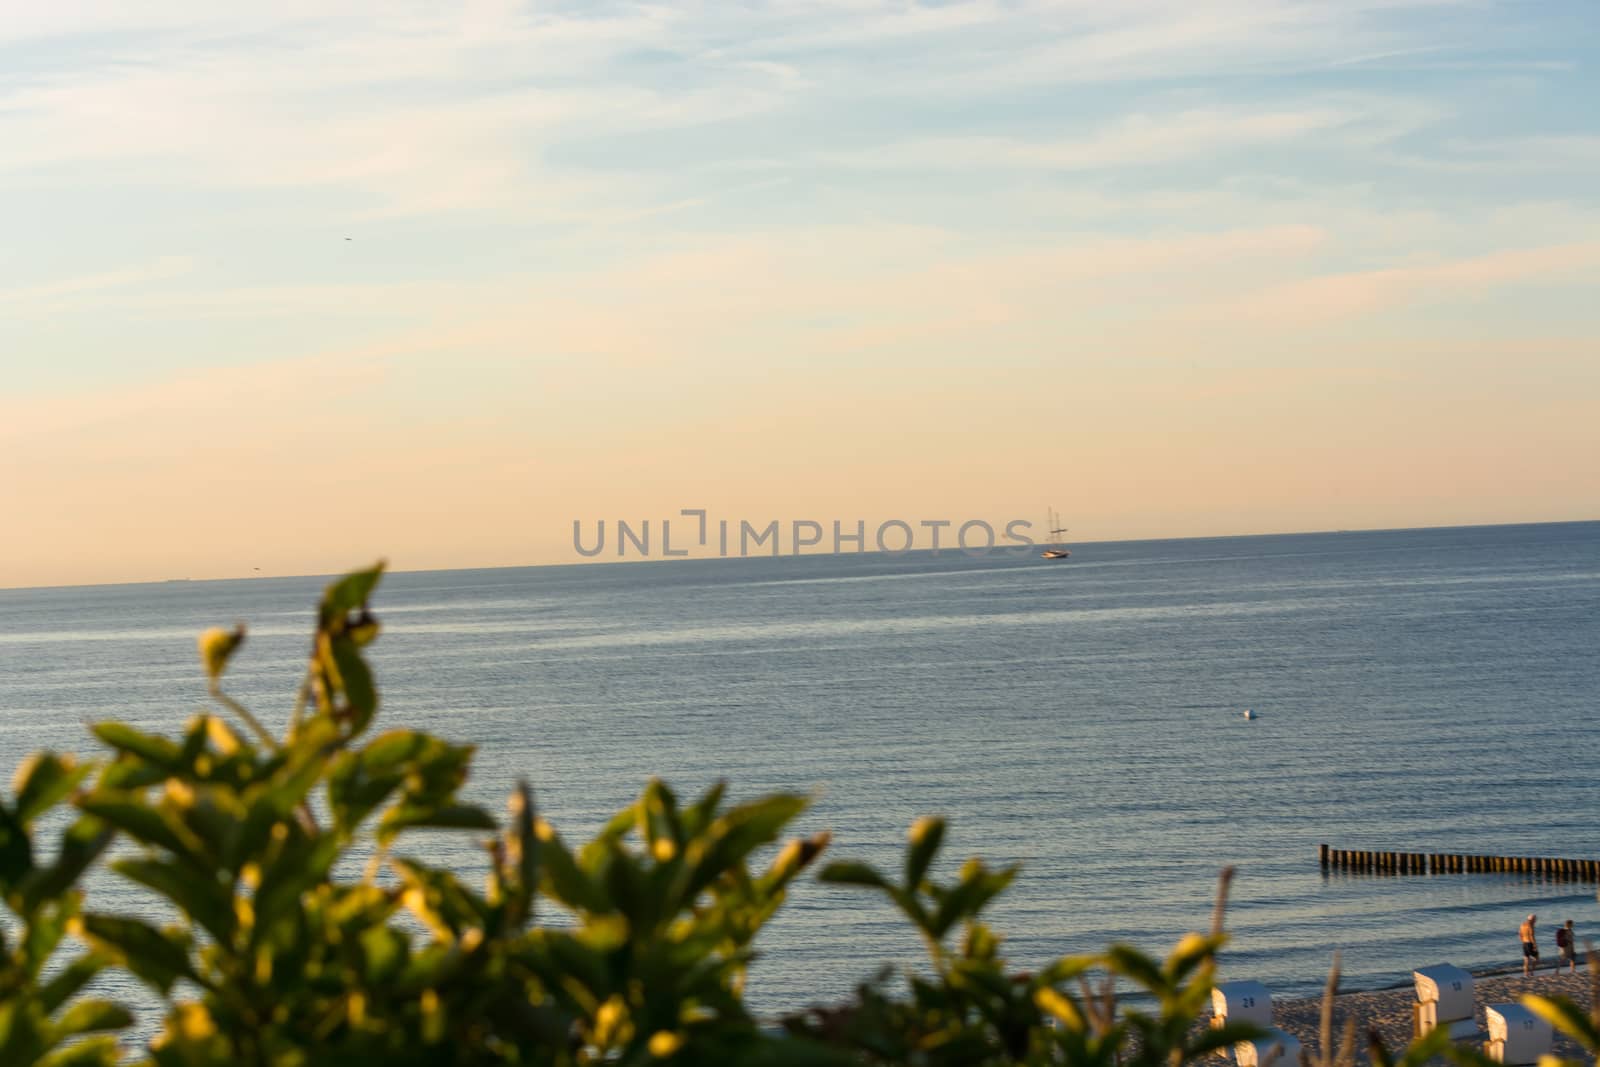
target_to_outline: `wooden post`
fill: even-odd
[[[1459,873],[1516,873],[1540,879],[1600,882],[1600,860],[1541,856],[1516,856],[1398,851],[1394,850],[1358,850],[1334,848],[1326,842],[1318,844],[1318,864],[1326,872],[1332,869],[1359,873],[1413,875]]]

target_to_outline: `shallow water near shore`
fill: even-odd
[[[1517,925],[1528,910],[1600,935],[1595,886],[1506,874],[1418,876],[1323,874],[1316,846],[1600,858],[1593,780],[1600,659],[1600,523],[1078,545],[1067,562],[923,553],[717,560],[389,574],[374,603],[386,629],[373,651],[384,700],[381,726],[414,726],[480,745],[471,796],[496,808],[519,775],[532,781],[545,812],[569,838],[591,831],[657,774],[686,796],[727,777],[737,798],[782,788],[816,795],[799,829],[832,829],[834,855],[897,864],[906,825],[925,812],[952,817],[947,871],[968,853],[1025,868],[992,917],[1020,964],[1125,940],[1163,952],[1184,932],[1207,924],[1219,868],[1237,866],[1221,977],[1259,979],[1280,996],[1316,995],[1335,949],[1342,950],[1346,989],[1402,982],[1414,966],[1447,960],[1472,969],[1517,961]],[[93,751],[84,723],[114,717],[172,732],[205,700],[192,640],[202,627],[247,619],[252,634],[230,675],[230,689],[272,724],[285,721],[322,578],[302,578],[0,591],[0,760],[9,768],[35,748]],[[749,993],[766,1013],[841,996],[883,961],[917,959],[915,937],[879,903],[857,892],[804,883],[762,939]],[[479,867],[471,839],[417,835],[408,848],[434,861]],[[138,910],[138,894],[103,877],[90,888],[101,910]]]

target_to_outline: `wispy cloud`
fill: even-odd
[[[1220,320],[1290,323],[1301,327],[1333,319],[1350,318],[1411,301],[1461,299],[1490,288],[1558,277],[1574,280],[1595,274],[1600,268],[1600,240],[1558,245],[1513,249],[1419,265],[1350,272],[1296,280],[1274,285],[1206,313]]]
[[[986,136],[927,138],[826,155],[826,162],[853,167],[931,170],[1009,169],[1014,170],[1091,170],[1146,166],[1199,157],[1218,158],[1235,149],[1297,141],[1308,137],[1355,131],[1373,120],[1373,114],[1335,105],[1292,110],[1239,110],[1193,109],[1164,113],[1137,113],[1116,119],[1078,137],[998,137]],[[1393,130],[1394,114],[1383,115],[1382,126]]]
[[[61,279],[29,286],[0,290],[0,306],[7,307],[10,313],[38,315],[55,311],[66,301],[101,298],[108,290],[122,290],[182,276],[190,271],[192,264],[188,259],[181,257],[163,257],[148,264]]]
[[[361,195],[367,210],[416,214],[517,206],[548,218],[582,214],[587,207],[682,198],[658,164],[598,170],[553,162],[563,145],[848,108],[882,99],[932,93],[1003,94],[1022,84],[1173,79],[1348,56],[1352,42],[1396,43],[1400,32],[1386,18],[1416,4],[1220,3],[1201,7],[1164,1],[1120,5],[972,0],[930,6],[877,0],[787,5],[564,5],[531,9],[507,2],[447,10],[420,5],[285,5],[245,12],[170,0],[147,8],[99,11],[98,5],[16,20],[0,33],[15,43],[48,40],[56,57],[0,81],[0,173],[46,175],[51,182],[86,180],[85,169],[156,185],[333,189]],[[979,137],[971,144],[1024,166],[1106,166],[1124,159],[1180,159],[1204,147],[1249,144],[1357,121],[1343,108],[1205,108],[1178,102],[1162,113],[1137,112],[1107,118],[1085,144],[1061,144],[1059,136]],[[917,141],[884,137],[881,152],[921,161]],[[97,36],[74,43],[93,10]]]

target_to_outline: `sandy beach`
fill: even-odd
[[[1361,1055],[1365,1059],[1365,1031],[1375,1027],[1389,1050],[1398,1051],[1412,1038],[1414,986],[1410,984],[1372,991],[1343,993],[1336,998],[1334,1014],[1334,1042],[1340,1042],[1347,1019],[1355,1019]],[[1542,967],[1533,977],[1523,977],[1520,967],[1474,973],[1475,1018],[1481,1031],[1471,1044],[1480,1049],[1487,1038],[1484,1005],[1517,1001],[1522,995],[1532,993],[1546,996],[1563,995],[1586,1007],[1590,1004],[1590,974],[1588,966],[1580,966],[1575,975]],[[1300,1040],[1305,1050],[1314,1056],[1320,1048],[1322,998],[1274,1001],[1275,1025]],[[1584,1059],[1588,1057],[1573,1040],[1556,1031],[1553,1053],[1567,1058]]]

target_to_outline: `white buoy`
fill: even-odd
[[[1250,709],[1245,709],[1243,713],[1243,717],[1248,720],[1252,720],[1256,718],[1255,713]]]

